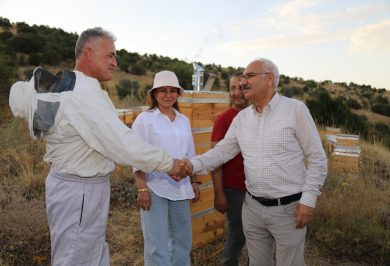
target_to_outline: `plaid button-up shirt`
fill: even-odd
[[[320,194],[320,190],[325,180],[327,173],[327,159],[315,124],[306,105],[297,100],[281,96],[276,93],[261,113],[257,112],[254,105],[250,106],[239,113],[233,121],[224,139],[217,144],[215,148],[210,150],[204,154],[191,159],[194,174],[204,174],[229,160],[241,151],[244,159],[247,190],[254,196],[269,198],[278,198],[297,193],[302,191],[301,203],[311,207],[315,207],[317,198]]]

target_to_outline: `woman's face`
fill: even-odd
[[[166,87],[161,87],[156,89],[154,93],[158,106],[158,107],[163,108],[167,108],[172,107],[177,100],[179,95],[178,90],[177,88],[168,86]]]

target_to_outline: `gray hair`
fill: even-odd
[[[110,32],[105,30],[100,27],[94,27],[96,28],[91,28],[86,30],[82,32],[78,39],[76,43],[75,50],[75,55],[76,59],[81,55],[84,48],[87,42],[94,39],[99,38],[103,38],[112,39],[110,40],[116,41],[116,37],[111,33]]]
[[[280,76],[278,68],[271,60],[264,58],[259,58],[253,61],[259,61],[257,62],[263,63],[263,68],[264,72],[269,72],[273,74],[274,78],[274,84],[275,90],[277,89],[279,81]]]

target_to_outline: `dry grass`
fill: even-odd
[[[375,113],[362,109],[358,110],[352,109],[350,110],[355,114],[359,115],[363,115],[367,117],[368,121],[382,122],[388,124],[390,124],[390,117],[382,115]]]
[[[317,218],[309,228],[306,252],[307,265],[326,266],[335,265],[386,265],[389,261],[390,200],[389,196],[390,186],[390,151],[379,145],[374,145],[362,142],[362,164],[360,174],[351,174],[334,171],[330,173],[318,203]],[[0,265],[49,265],[50,245],[44,205],[44,180],[49,167],[41,161],[45,149],[42,141],[34,142],[29,139],[24,123],[18,120],[13,120],[0,128]],[[112,177],[112,198],[108,230],[108,240],[110,247],[112,265],[143,265],[143,240],[139,222],[139,212],[135,205],[135,191],[130,167],[117,167]],[[223,238],[191,252],[192,265],[220,265],[223,248]],[[241,265],[245,265],[246,255],[241,258]]]

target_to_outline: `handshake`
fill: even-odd
[[[193,168],[192,163],[188,160],[190,159],[184,159],[178,160],[180,159],[174,159],[172,168],[166,173],[171,176],[174,180],[178,182],[179,181],[185,177],[191,175],[192,175]]]

